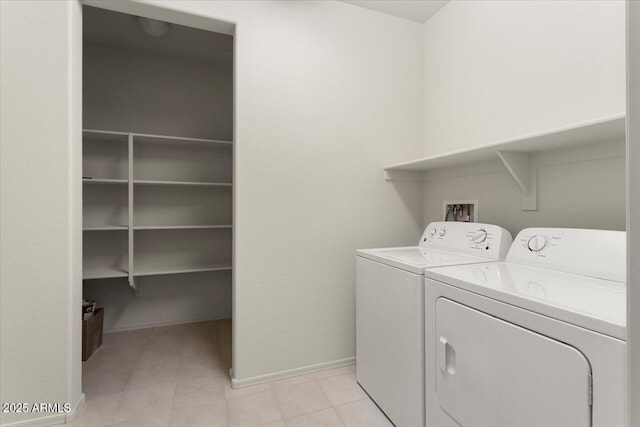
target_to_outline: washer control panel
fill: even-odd
[[[564,238],[563,233],[557,232],[552,229],[544,229],[537,232],[533,231],[525,233],[520,232],[514,242],[514,246],[518,245],[529,258],[535,257],[540,258],[546,258],[550,256],[554,256],[555,250],[557,248],[562,244]]]
[[[548,239],[546,236],[542,235],[538,235],[536,234],[528,239],[527,246],[530,251],[535,252],[539,252],[543,250],[547,245],[548,243]]]
[[[555,228],[528,228],[521,231],[516,237],[506,260],[540,267],[613,280],[623,281],[626,273],[626,232],[619,231]]]
[[[485,224],[461,222],[435,222],[428,225],[419,243],[419,246],[428,247],[446,250],[452,250],[489,258],[494,259],[504,259],[512,242],[511,236],[509,232],[501,227],[491,224]]]

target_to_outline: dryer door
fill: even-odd
[[[591,427],[591,369],[586,357],[573,347],[444,298],[440,298],[436,303],[436,367],[429,367],[436,370],[436,393],[439,404],[444,411],[463,427]]]

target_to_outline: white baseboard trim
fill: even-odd
[[[65,422],[67,423],[71,423],[76,417],[81,407],[85,404],[86,400],[86,395],[82,392],[81,395],[77,403],[76,404],[69,413],[66,414],[66,418]]]
[[[230,370],[231,382],[232,388],[242,388],[295,376],[301,375],[354,364],[356,360],[355,356],[343,359],[292,369],[259,376],[252,377],[244,379],[236,379],[234,376],[233,369]]]
[[[111,333],[128,331],[148,328],[170,326],[193,323],[217,320],[229,319],[232,317],[231,314],[224,314],[219,317],[210,318],[212,317],[190,319],[177,321],[161,322],[153,322],[138,324],[130,325],[126,325],[121,327],[117,327],[110,329],[105,329],[103,333]]]
[[[66,414],[55,414],[47,416],[44,417],[34,418],[26,420],[3,424],[0,427],[34,427],[57,426],[66,423]]]
[[[8,423],[0,425],[0,427],[37,427],[60,426],[70,422],[77,416],[77,411],[81,408],[85,401],[85,395],[83,392],[80,397],[70,412],[66,413],[59,413],[46,416]]]

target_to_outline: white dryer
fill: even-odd
[[[440,266],[479,263],[504,259],[513,239],[508,231],[500,227],[488,224],[453,222],[433,222],[425,229],[418,246],[361,250],[357,250],[356,265],[356,337],[357,381],[397,427],[422,427],[424,423],[424,269]]]
[[[595,230],[531,228],[519,232],[504,262],[430,269],[425,272],[426,426],[431,427],[609,427],[625,425],[626,316],[625,263],[626,236],[624,232]]]

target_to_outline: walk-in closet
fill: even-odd
[[[109,352],[109,342],[131,338],[139,342],[152,343],[152,337],[171,335],[184,339],[192,330],[205,331],[204,335],[213,339],[226,367],[230,369],[231,341],[232,256],[233,116],[233,36],[101,9],[85,6],[83,12],[83,297],[105,309],[103,324],[105,346],[87,361],[85,388],[91,388],[91,376],[104,374],[114,362],[102,362],[100,351]],[[171,346],[170,340],[156,340],[155,353],[182,351],[177,337]],[[150,348],[141,346],[138,357]]]

